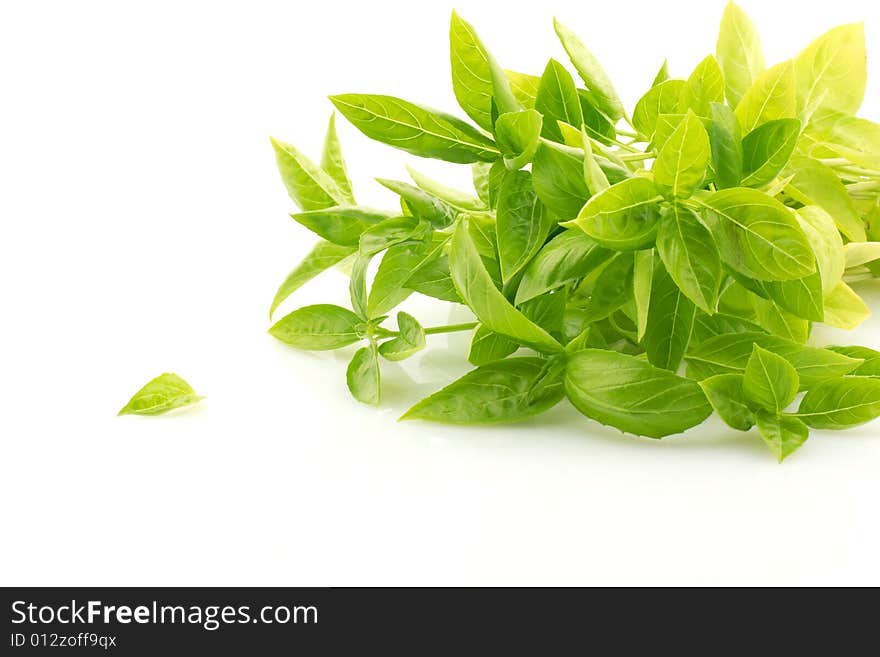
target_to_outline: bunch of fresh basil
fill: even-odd
[[[301,211],[291,216],[322,239],[277,290],[271,311],[319,272],[343,263],[350,272],[351,309],[325,304],[306,306],[286,315],[269,330],[279,340],[302,349],[329,350],[361,342],[347,370],[348,388],[360,402],[380,402],[380,360],[402,360],[426,347],[426,334],[473,330],[469,359],[476,369],[412,407],[403,417],[463,424],[512,422],[544,412],[566,397],[585,416],[629,433],[657,438],[686,431],[716,412],[731,427],[746,432],[755,426],[779,461],[799,448],[811,428],[843,430],[880,416],[880,353],[863,347],[807,347],[813,322],[851,329],[870,313],[849,282],[880,276],[880,125],[856,117],[866,86],[866,51],[862,25],[847,25],[830,30],[793,59],[766,68],[755,26],[732,2],[723,16],[716,55],[706,57],[686,79],[670,79],[665,63],[630,116],[599,62],[574,33],[557,21],[554,28],[578,77],[552,58],[540,76],[503,70],[466,21],[453,14],[450,35],[454,94],[472,122],[388,95],[346,94],[330,98],[339,112],[367,136],[415,155],[471,166],[475,193],[458,192],[411,169],[412,182],[378,180],[400,197],[400,209],[384,211],[357,205],[331,117],[321,162],[315,163],[289,144],[272,140],[283,181]],[[385,326],[390,312],[414,292],[471,308],[474,323],[427,328],[406,312],[396,313],[396,329]],[[368,285],[368,267],[375,258],[379,264]]]

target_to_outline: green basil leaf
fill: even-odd
[[[679,113],[686,113],[690,110],[698,116],[706,118],[711,117],[711,103],[722,103],[724,99],[724,79],[720,68],[714,56],[709,55],[695,69],[683,87],[679,101],[678,109]]]
[[[577,36],[569,29],[554,19],[554,29],[576,70],[586,86],[592,100],[598,108],[611,119],[615,121],[623,117],[625,113],[623,105],[608,76],[598,61]]]
[[[804,157],[793,157],[790,164],[790,170],[795,174],[785,189],[785,193],[804,205],[816,205],[828,212],[834,219],[840,231],[852,241],[862,242],[867,240],[864,225],[846,189],[834,170],[815,160]]]
[[[459,224],[456,228],[453,236],[449,262],[452,279],[459,294],[484,326],[542,352],[551,353],[562,351],[562,346],[547,332],[529,320],[511,305],[500,291],[496,288],[483,263],[468,233],[466,224]]]
[[[565,374],[565,390],[570,401],[581,413],[603,424],[615,427],[622,431],[654,438],[680,433],[704,421],[711,414],[712,409],[698,383],[652,365],[645,361],[632,356],[604,350],[588,349],[569,356]]]
[[[291,215],[296,221],[325,239],[337,245],[349,247],[357,247],[362,233],[372,226],[394,216],[390,213],[359,206],[339,206],[330,208],[297,213]]]
[[[699,118],[690,109],[685,118],[670,136],[660,151],[652,168],[656,188],[668,198],[688,198],[702,185],[711,154],[708,135]]]
[[[542,115],[535,110],[525,110],[523,111],[506,113],[499,116],[495,125],[496,140],[504,155],[506,168],[516,171],[532,161],[538,145],[543,123]]]
[[[633,274],[633,294],[636,311],[637,335],[638,342],[642,341],[647,330],[655,268],[655,258],[654,249],[649,249],[634,253]]]
[[[743,381],[743,389],[747,399],[753,404],[760,408],[777,413],[781,412],[793,401],[798,392],[800,385],[799,377],[796,369],[787,360],[772,352],[764,349],[756,344],[746,365]]]
[[[786,415],[778,415],[762,411],[757,414],[757,425],[762,438],[780,463],[787,457],[799,448],[809,438],[809,428],[799,418]]]
[[[372,283],[367,301],[367,315],[371,317],[378,317],[388,313],[407,298],[412,291],[407,284],[414,270],[423,263],[425,253],[431,246],[427,244],[403,243],[389,248],[384,254]]]
[[[668,66],[668,62],[665,58],[664,61],[657,73],[652,83],[652,87],[655,87],[669,79]]]
[[[673,114],[677,112],[679,100],[686,81],[680,80],[667,80],[651,88],[638,102],[633,113],[633,124],[640,133],[649,138],[654,134],[658,119],[661,114]]]
[[[592,321],[598,321],[611,315],[628,301],[633,293],[634,258],[632,253],[620,253],[615,255],[601,271],[596,279],[595,285],[587,308],[587,312]]]
[[[335,125],[335,113],[332,113],[329,122],[324,143],[321,162],[321,167],[335,182],[341,195],[341,204],[355,205],[355,199],[352,190],[351,182],[348,175],[347,168],[342,152]]]
[[[322,272],[338,264],[355,252],[354,248],[341,246],[322,240],[316,244],[310,252],[285,279],[279,287],[272,302],[270,309],[270,321],[275,311],[286,299],[303,285]]]
[[[202,399],[185,380],[173,373],[164,373],[150,381],[140,389],[118,413],[118,416],[132,414],[150,416],[162,414],[174,409],[194,404]]]
[[[434,256],[409,275],[404,284],[407,288],[427,296],[441,300],[457,303],[463,302],[457,291],[451,274],[449,256],[442,252],[435,252]]]
[[[726,264],[739,273],[758,280],[791,280],[805,277],[816,271],[815,257],[808,241],[793,214],[778,201],[756,190],[745,188],[733,188],[714,193],[703,202],[707,210],[705,217],[715,237],[722,258]]]
[[[584,178],[583,155],[581,151],[543,140],[539,144],[535,154],[532,166],[533,185],[540,200],[552,213],[563,219],[575,218],[591,194]]]
[[[853,330],[862,324],[871,314],[870,308],[866,304],[851,287],[841,280],[831,292],[825,295],[823,302],[825,313],[824,322],[830,326],[849,330]]]
[[[616,136],[616,131],[614,125],[604,113],[597,107],[591,94],[587,90],[579,89],[577,91],[583,117],[583,124],[586,129],[587,134],[603,144],[612,144]]]
[[[470,346],[468,357],[468,361],[474,365],[479,366],[500,360],[515,352],[520,347],[517,343],[509,338],[488,329],[480,324],[474,332]]]
[[[368,137],[421,157],[430,157],[456,163],[492,162],[501,155],[492,141],[477,130],[459,119],[391,96],[360,94],[343,94],[329,98],[339,111],[356,127]]]
[[[723,14],[716,49],[716,56],[724,77],[726,97],[732,107],[736,107],[745,94],[765,68],[765,61],[757,29],[746,13],[733,2],[729,2]]]
[[[487,207],[491,207],[490,188],[489,180],[491,171],[500,165],[503,171],[506,167],[502,163],[497,161],[492,164],[488,164],[484,162],[480,162],[472,164],[472,180],[474,188],[480,201]]]
[[[583,123],[583,115],[580,102],[575,84],[571,76],[563,66],[555,60],[551,59],[547,65],[542,76],[535,103],[535,109],[544,116],[542,136],[557,142],[564,141],[556,121],[561,121],[571,126],[578,127]]]
[[[766,122],[745,136],[742,141],[744,178],[741,186],[750,187],[759,187],[772,181],[788,164],[800,134],[801,124],[797,119],[780,119]]]
[[[380,373],[377,348],[375,343],[356,351],[347,368],[346,379],[348,387],[353,397],[362,403],[376,405],[380,403]]]
[[[789,60],[772,67],[759,76],[745,94],[736,108],[735,113],[745,135],[770,120],[797,118],[796,86],[793,62]]]
[[[717,188],[722,189],[735,187],[739,186],[743,173],[743,149],[739,124],[733,111],[725,105],[715,103],[711,104],[711,115],[712,121],[709,132],[712,160],[715,172],[715,180]]]
[[[858,111],[864,97],[867,77],[864,25],[859,22],[832,29],[811,43],[795,60],[798,108],[804,109],[818,102],[818,107],[854,114]]]
[[[834,156],[846,158],[856,165],[875,169],[880,168],[880,124],[844,113],[832,111],[823,111],[813,114],[809,137],[815,139]]]
[[[282,318],[269,329],[269,333],[280,341],[301,349],[312,350],[332,350],[352,344],[360,339],[359,328],[364,321],[350,310],[330,304],[317,304],[304,307],[294,311]]]
[[[520,73],[514,71],[506,70],[505,73],[508,79],[511,91],[519,104],[526,109],[535,109],[536,98],[540,84],[541,78],[533,75]]]
[[[379,345],[378,351],[381,356],[390,361],[399,361],[408,358],[426,347],[426,339],[424,330],[417,320],[407,313],[401,311],[397,314],[398,336]]]
[[[767,282],[751,281],[745,286],[761,297],[774,303],[784,310],[801,319],[819,322],[824,321],[825,317],[821,274],[817,272],[807,277],[790,281],[773,281]],[[745,283],[745,279],[739,279]]]
[[[456,424],[489,424],[521,421],[545,411],[559,402],[565,394],[559,373],[547,360],[531,357],[505,359],[478,367],[453,383],[416,404],[402,416],[402,420],[417,419]]]
[[[694,326],[696,307],[681,291],[663,266],[656,266],[654,272],[646,330],[644,335],[643,344],[646,350],[649,362],[658,367],[674,371],[678,369],[689,344]]]
[[[833,347],[828,347],[829,350],[855,359],[859,359],[863,361],[861,365],[850,373],[850,376],[860,376],[880,378],[880,352],[866,347],[858,346],[837,346]]]
[[[549,292],[523,303],[519,309],[525,317],[554,336],[561,336],[563,331],[563,322],[566,306],[566,294],[559,292]]]
[[[365,320],[370,319],[367,306],[367,284],[366,279],[367,273],[367,269],[371,260],[371,255],[358,254],[353,264],[350,276],[349,287],[350,299],[353,310],[361,319]]]
[[[809,390],[801,402],[797,415],[801,420],[811,427],[818,429],[842,429],[857,426],[868,422],[880,416],[880,380],[866,377],[844,377],[823,382]]]
[[[564,231],[548,242],[527,265],[517,290],[516,304],[519,305],[548,291],[556,289],[574,280],[584,277],[604,264],[613,256],[613,252],[599,246],[597,242],[580,230],[575,229]]]
[[[413,215],[429,222],[435,227],[442,228],[450,225],[455,219],[458,213],[456,209],[429,193],[417,187],[404,182],[378,178],[375,180],[383,186],[397,194],[406,202],[406,206],[411,210]]]
[[[543,245],[552,229],[556,224],[539,200],[532,185],[532,175],[526,171],[517,171],[508,176],[502,185],[497,209],[496,232],[502,279],[505,283],[518,274],[523,267],[530,262]]]
[[[407,171],[417,186],[426,193],[442,201],[455,209],[463,211],[480,211],[488,208],[483,201],[468,194],[442,184],[415,170],[407,164]]]
[[[817,265],[821,280],[821,286],[823,294],[831,292],[842,279],[846,266],[843,241],[834,219],[824,210],[817,206],[806,206],[796,211],[798,221],[808,240],[816,257]],[[815,321],[822,321],[823,317]]]
[[[460,106],[483,129],[492,132],[494,123],[491,112],[492,102],[495,102],[501,113],[518,111],[521,107],[512,94],[507,76],[482,43],[471,25],[462,19],[453,10],[450,29],[450,46],[453,89]]]
[[[335,206],[348,204],[349,200],[331,176],[305,156],[292,145],[272,138],[271,142],[275,152],[277,164],[283,182],[291,199],[304,211],[319,210]]]
[[[595,196],[581,209],[576,219],[564,225],[578,227],[603,246],[617,250],[640,250],[653,244],[656,233],[661,199],[652,181],[641,177],[634,177],[614,185]]]
[[[743,388],[743,374],[720,374],[700,381],[700,385],[713,408],[727,425],[739,431],[748,431],[754,426],[756,419],[754,414],[747,404]]]
[[[764,329],[756,324],[740,317],[721,313],[709,315],[698,311],[691,343],[696,346],[715,336],[731,333],[765,333]]]
[[[718,249],[710,232],[690,209],[674,204],[664,211],[658,231],[656,243],[658,252],[667,270],[675,283],[689,299],[707,313],[712,314],[716,311],[723,273]]]
[[[810,322],[784,310],[779,304],[753,295],[753,304],[756,314],[756,322],[769,333],[779,336],[800,344],[805,344],[809,338],[811,327]]]
[[[584,141],[584,179],[590,192],[594,195],[599,193],[610,187],[610,181],[594,155],[590,140],[587,135],[585,126],[582,126],[582,133]]]
[[[359,241],[359,251],[361,255],[372,256],[390,247],[405,241],[425,236],[429,231],[428,223],[422,223],[415,217],[392,217],[371,226],[361,234]]]
[[[754,346],[757,345],[784,358],[796,368],[799,377],[801,389],[806,389],[825,380],[843,376],[851,372],[861,365],[861,361],[824,349],[801,345],[789,340],[764,333],[748,332],[725,334],[706,340],[688,352],[685,358],[689,365],[687,375],[698,380],[719,374],[744,372]]]

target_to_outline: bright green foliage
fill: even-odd
[[[194,404],[204,398],[196,394],[187,382],[177,375],[172,373],[164,373],[149,382],[138,391],[118,413],[118,415],[134,414],[139,415],[158,415],[163,414],[171,410]]]
[[[756,432],[780,462],[806,442],[810,429],[841,429],[871,421],[880,414],[880,353],[862,346],[821,347],[808,344],[815,322],[851,330],[870,315],[855,281],[880,276],[880,125],[855,115],[866,92],[865,39],[862,25],[836,27],[781,63],[766,62],[756,26],[732,1],[724,11],[715,52],[681,75],[672,75],[666,61],[629,114],[607,71],[581,38],[557,20],[553,26],[569,61],[548,60],[541,76],[502,69],[470,24],[454,13],[449,31],[452,89],[466,119],[388,95],[344,94],[330,97],[338,112],[366,136],[416,156],[469,165],[474,190],[459,190],[407,167],[413,183],[376,179],[397,196],[391,210],[373,210],[356,202],[332,116],[319,165],[289,144],[272,140],[283,183],[298,209],[292,217],[322,239],[278,288],[271,311],[319,273],[333,267],[347,269],[351,309],[329,304],[309,305],[287,314],[269,329],[278,340],[303,350],[349,349],[348,386],[355,399],[374,405],[381,399],[381,369],[427,349],[434,334],[472,331],[467,360],[477,368],[407,410],[404,418],[463,424],[517,422],[544,412],[565,398],[587,418],[631,434],[660,438],[699,425],[714,411],[731,430]],[[429,328],[396,307],[414,293],[467,307],[473,320]]]

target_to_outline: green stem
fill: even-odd
[[[618,157],[625,162],[636,161],[641,161],[651,159],[656,157],[656,153],[649,151],[650,152],[626,154]]]
[[[426,335],[440,334],[454,332],[467,331],[475,328],[478,324],[478,322],[472,322],[466,323],[448,325],[425,328],[424,331]]]
[[[876,190],[880,189],[880,180],[873,180],[851,184],[846,185],[846,188],[849,193],[856,193]]]

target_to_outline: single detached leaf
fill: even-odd
[[[662,199],[651,180],[641,177],[635,177],[613,185],[591,199],[580,211],[576,219],[564,225],[578,227],[603,246],[617,250],[639,250],[652,245],[655,238],[660,211],[659,203]]]
[[[138,391],[118,413],[118,415],[134,414],[139,415],[159,415],[174,409],[194,404],[204,398],[197,395],[190,385],[178,375],[171,373],[164,373],[150,381]]]
[[[357,247],[361,236],[367,229],[376,224],[393,216],[387,212],[359,206],[339,206],[320,210],[316,210],[298,213],[291,215],[296,221],[326,240],[338,245],[348,247]]]
[[[555,223],[552,217],[545,210],[534,191],[531,174],[526,171],[518,171],[510,174],[502,184],[497,211],[496,230],[499,257],[503,282],[507,282],[529,263],[544,243]]]
[[[380,373],[377,348],[375,343],[356,351],[347,369],[346,379],[349,390],[354,398],[363,403],[377,405],[380,401]]]
[[[474,365],[479,366],[500,360],[515,352],[519,348],[518,344],[509,338],[488,329],[480,324],[475,331],[473,335],[467,360]]]
[[[704,311],[711,314],[716,311],[723,273],[718,249],[710,232],[690,209],[674,204],[664,211],[658,231],[656,243],[657,250],[667,270],[675,283],[687,297]]]
[[[702,185],[711,154],[708,135],[701,121],[691,110],[666,141],[659,153],[652,169],[657,189],[668,198],[688,198]]]
[[[813,159],[804,157],[792,157],[790,168],[794,176],[784,190],[787,194],[804,205],[818,205],[832,216],[841,232],[852,241],[861,242],[866,241],[865,229],[851,198],[843,184],[833,169]]]
[[[512,306],[496,287],[488,273],[468,233],[466,224],[459,224],[456,228],[453,237],[449,261],[451,276],[459,295],[465,301],[483,325],[489,329],[542,352],[553,353],[562,351],[562,347],[556,339],[543,329],[532,322]]]
[[[709,137],[716,184],[717,188],[724,189],[738,186],[742,180],[743,170],[743,149],[739,124],[733,111],[725,105],[714,103],[711,106],[711,117],[712,121],[709,130]]]
[[[697,116],[707,118],[711,116],[711,103],[722,103],[724,99],[724,79],[716,58],[710,55],[705,58],[695,69],[683,87],[679,101],[678,112],[683,113],[690,111],[694,112]]]
[[[426,339],[424,330],[417,320],[407,313],[400,311],[397,316],[398,328],[398,336],[379,345],[379,354],[389,361],[398,361],[406,359],[426,347]]]
[[[560,401],[565,394],[559,370],[552,361],[531,357],[505,359],[478,367],[453,383],[416,404],[402,416],[402,420],[417,419],[456,424],[489,424],[514,422],[529,418],[547,410]]]
[[[340,246],[327,241],[321,240],[285,279],[278,289],[270,307],[270,319],[278,307],[292,294],[304,284],[322,272],[338,264],[355,252],[354,248]]]
[[[569,357],[565,374],[565,390],[570,401],[581,413],[603,424],[613,426],[625,432],[656,438],[679,433],[702,422],[713,412],[699,384],[632,356],[605,350],[588,349],[573,354]]]
[[[496,138],[505,158],[505,164],[509,170],[517,170],[531,162],[537,149],[542,129],[543,121],[542,115],[535,110],[524,110],[522,111],[505,113],[499,116],[495,125]]]
[[[633,114],[633,124],[642,135],[651,138],[654,134],[657,124],[660,115],[675,114],[678,110],[679,99],[686,81],[672,79],[654,86],[638,101]]]
[[[351,182],[348,175],[347,168],[342,152],[335,125],[335,113],[332,113],[329,122],[325,138],[321,162],[321,167],[333,180],[336,184],[342,197],[342,202],[346,204],[355,205],[355,200],[352,190]]]
[[[513,112],[521,109],[511,90],[507,76],[482,43],[471,25],[462,19],[453,10],[450,28],[450,46],[453,89],[460,106],[479,126],[488,131],[493,132],[492,102],[496,104],[500,113]]]
[[[759,76],[745,94],[737,106],[735,112],[743,132],[747,134],[767,121],[788,118],[797,118],[796,86],[793,62],[789,60],[772,67]]]
[[[716,49],[716,56],[724,77],[726,97],[732,108],[736,106],[760,74],[764,71],[765,61],[757,29],[745,12],[733,2],[729,2],[723,14]]]
[[[757,424],[760,435],[780,463],[800,447],[809,438],[809,429],[806,424],[796,417],[785,415],[781,415],[760,411],[757,415]]]
[[[349,198],[339,187],[331,176],[290,144],[278,140],[270,139],[276,155],[277,165],[283,181],[291,199],[304,211],[319,210],[349,203]]]
[[[844,377],[823,382],[809,390],[801,402],[797,415],[805,424],[818,429],[842,429],[861,425],[880,416],[880,379],[861,377]]]
[[[704,341],[688,352],[685,359],[689,362],[688,376],[698,379],[702,379],[719,374],[736,373],[744,372],[755,345],[781,356],[794,366],[799,376],[801,390],[806,389],[822,381],[843,376],[853,371],[863,363],[861,361],[829,350],[801,345],[789,340],[765,333],[747,332],[738,332],[719,335]]]
[[[783,411],[794,399],[800,387],[799,377],[795,368],[788,361],[772,352],[755,345],[744,372],[743,387],[747,399],[753,404],[760,408],[777,413]]]
[[[798,108],[803,109],[809,107],[821,98],[818,107],[854,114],[858,111],[864,97],[866,85],[866,53],[864,24],[858,23],[834,28],[811,43],[795,60]]]
[[[368,137],[419,156],[428,157],[459,163],[492,162],[501,155],[492,141],[477,130],[460,119],[391,96],[360,94],[345,94],[330,97],[338,110],[354,125]]]
[[[551,59],[545,68],[535,102],[535,109],[544,116],[542,136],[561,143],[563,139],[556,121],[561,121],[573,127],[580,127],[583,122],[583,115],[576,87],[571,76],[563,66],[555,60]]]
[[[781,119],[766,122],[745,136],[742,142],[744,178],[741,185],[748,187],[759,187],[772,181],[789,162],[800,134],[801,124],[797,119]]]
[[[713,408],[727,425],[739,431],[749,431],[754,425],[756,421],[755,415],[748,405],[745,396],[743,388],[743,375],[730,373],[713,376],[700,381],[700,385]]]
[[[517,290],[516,299],[517,305],[562,286],[574,280],[584,277],[604,264],[613,256],[613,252],[599,246],[597,242],[578,229],[564,231],[548,242],[527,265]]]
[[[281,319],[269,329],[269,333],[284,343],[306,350],[332,350],[354,343],[360,339],[358,328],[364,322],[354,312],[341,307],[329,304],[318,304],[304,307],[294,311]]]
[[[658,367],[676,372],[680,365],[691,338],[695,319],[695,305],[684,295],[663,266],[656,266],[654,273],[646,330],[642,341],[649,361]]]
[[[815,257],[808,241],[793,214],[778,201],[756,190],[744,188],[734,188],[714,193],[705,200],[706,212],[705,217],[714,235],[724,262],[737,272],[758,280],[790,280],[805,277],[816,271]]]
[[[554,19],[554,29],[576,70],[586,86],[591,98],[597,107],[612,120],[615,121],[623,117],[625,113],[622,103],[609,78],[599,62],[578,37],[569,29]]]
[[[583,152],[578,150],[543,140],[539,144],[535,154],[532,166],[533,185],[539,198],[546,208],[562,220],[575,218],[591,194],[583,175]]]
[[[430,195],[444,202],[448,205],[462,211],[478,211],[485,210],[486,206],[483,201],[468,194],[447,186],[434,180],[415,170],[411,167],[407,165],[407,171],[417,186]]]

